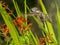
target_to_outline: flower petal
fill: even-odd
[[[18,20],[22,20],[22,16],[18,17],[17,21]]]
[[[14,24],[17,25],[18,23],[18,21],[16,20],[14,20]]]

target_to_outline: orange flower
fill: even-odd
[[[6,26],[4,34],[7,35],[8,35],[9,31],[7,27]]]
[[[44,43],[46,42],[45,38],[40,38],[40,40],[43,44]]]
[[[23,20],[21,15],[20,18],[19,16],[17,20],[20,26],[22,26],[24,21],[25,23],[26,21],[27,20]]]
[[[2,28],[4,35],[6,35],[10,32],[9,31],[6,25],[4,24],[2,24]]]
[[[15,18],[14,23],[15,25],[19,24],[21,27],[25,21],[26,23],[26,20],[24,20],[23,21],[22,16],[21,16],[17,18],[17,21]]]
[[[13,20],[15,25],[17,25],[18,24],[17,20]]]

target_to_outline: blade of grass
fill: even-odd
[[[2,16],[2,17],[6,24],[9,30],[9,32],[11,36],[13,39],[14,45],[20,45],[20,43],[18,38],[19,36],[17,32],[16,34],[17,31],[14,25],[10,20],[10,17],[9,17],[7,12],[4,10],[3,9],[2,5],[0,3],[0,12]],[[7,18],[7,16],[8,16],[8,17]]]
[[[59,45],[60,45],[60,13],[58,5],[56,3],[57,13],[57,22],[58,34],[58,41]]]
[[[9,45],[14,45],[13,40],[12,40]]]
[[[18,17],[22,15],[21,11],[20,10],[16,1],[12,0],[13,3],[18,16]]]
[[[38,45],[40,45],[40,40],[36,34],[35,33],[36,40],[37,38]]]
[[[56,44],[57,45],[57,42],[54,32],[52,25],[50,22],[46,21],[47,25],[47,27],[49,31],[48,33],[53,34],[53,39],[55,40]],[[43,0],[39,0],[40,4],[44,14],[48,14],[44,5],[42,1]]]
[[[24,34],[24,37],[27,37],[28,38],[28,45],[31,44],[32,45],[36,44],[34,43],[33,39],[30,33],[29,32],[27,32]],[[25,38],[26,39],[26,38]],[[27,41],[27,40],[26,41]]]
[[[26,4],[26,0],[24,0],[24,4],[25,10],[25,20],[27,20],[27,11]],[[26,23],[27,25],[27,22]]]
[[[29,38],[30,36],[31,38],[36,45],[38,44],[36,37],[34,35],[30,29],[29,29],[29,33],[28,31],[27,35],[30,34]],[[28,29],[29,27],[25,28]]]

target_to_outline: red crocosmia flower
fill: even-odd
[[[46,42],[45,38],[40,38],[40,40],[43,44],[44,43]]]
[[[4,34],[7,35],[9,32],[8,28],[6,26]]]
[[[24,21],[25,22],[27,21],[25,20],[23,20],[22,16],[20,16],[20,18],[19,16],[17,20],[20,26],[22,26]]]
[[[17,25],[18,24],[17,20],[14,20],[14,24]]]
[[[23,17],[21,16],[17,18],[20,20],[22,20]]]
[[[6,25],[4,24],[2,24],[2,28],[4,35],[6,35],[10,32],[9,31]]]

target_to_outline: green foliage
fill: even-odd
[[[59,45],[60,45],[60,32],[59,34],[60,30],[60,13],[58,5],[56,4],[57,11],[57,15],[56,20],[57,18],[57,22],[58,34],[58,41]]]
[[[23,22],[23,24],[21,25],[26,26],[26,29],[28,29],[29,31],[25,32],[22,35],[19,35],[19,32],[17,30],[18,30],[15,25],[14,25],[12,17],[8,13],[6,10],[4,10],[4,8],[0,2],[0,13],[1,13],[1,15],[6,25],[6,24],[9,30],[9,33],[11,36],[12,40],[11,40],[9,45],[40,45],[40,43],[41,41],[39,40],[37,35],[32,33],[31,29],[30,28],[29,26],[26,26],[26,25],[29,25],[27,23],[28,20],[27,19],[28,16],[27,16],[28,14],[27,14],[27,10],[29,11],[29,14],[31,11],[26,3],[26,0],[24,0],[24,9],[25,9],[25,13],[23,19],[27,20],[26,23]],[[37,17],[34,16],[31,17],[35,20],[36,23],[36,22],[39,28],[42,29],[42,33],[44,38],[45,38],[45,40],[49,40],[45,42],[46,43],[46,45],[59,45],[57,44],[57,40],[56,40],[55,34],[54,34],[54,29],[53,30],[52,23],[49,22],[49,21],[46,20],[46,22],[44,22],[44,26],[43,26],[43,24],[41,23],[41,20],[38,19]],[[60,21],[59,18],[60,18],[60,12],[59,12],[59,9],[58,6],[56,5],[57,8],[57,27],[58,27],[58,34],[59,34],[58,36],[58,38],[60,42],[60,33],[59,33],[60,32]],[[19,10],[19,7],[17,3],[15,0],[12,0],[13,3],[17,14],[17,17],[15,17],[15,15],[14,16],[15,18],[17,19],[17,17],[19,17],[22,16],[22,14],[21,11]],[[40,4],[39,4],[41,7],[44,14],[47,14],[46,16],[50,17],[48,15],[47,11],[46,11],[46,9],[43,3],[42,0],[39,0]],[[49,38],[49,36],[46,35],[51,35],[52,37],[51,40],[47,38]],[[50,42],[53,42],[53,44],[50,43]],[[23,29],[23,32],[25,29]],[[22,28],[21,26],[20,28]],[[46,26],[44,27],[44,26]],[[51,41],[49,42],[49,41]],[[12,14],[13,15],[13,14]],[[39,31],[39,30],[38,30]],[[51,34],[52,34],[52,35]]]

